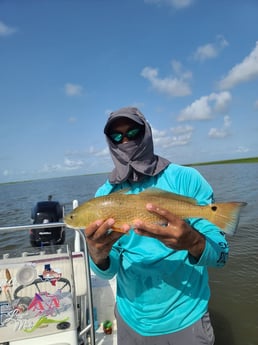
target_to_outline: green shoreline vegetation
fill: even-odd
[[[187,164],[185,165],[189,166],[198,166],[209,165],[226,164],[234,164],[251,163],[258,163],[258,157],[251,157],[247,158],[243,158],[237,159],[225,160],[217,161],[203,162]]]
[[[248,158],[244,158],[227,160],[213,161],[207,162],[203,162],[187,164],[183,164],[183,165],[191,167],[198,166],[212,165],[227,164],[233,164],[252,163],[258,163],[258,157],[250,157]],[[1,184],[13,184],[25,182],[29,182],[38,180],[42,180],[40,179],[35,179],[31,180],[15,181],[10,182],[6,182],[0,183]],[[94,175],[107,174],[107,172],[102,172],[104,173],[86,174],[87,175]],[[68,178],[72,176],[64,176]],[[61,177],[53,177],[57,179]],[[83,176],[85,175],[80,175]]]

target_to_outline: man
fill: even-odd
[[[109,230],[115,222],[115,219],[97,220],[85,230],[91,261],[91,268],[100,278],[109,279],[117,275],[117,297],[116,314],[118,330],[118,345],[168,345],[209,345],[214,344],[214,336],[208,312],[208,304],[210,296],[207,267],[222,267],[225,263],[228,253],[228,246],[222,231],[207,220],[194,218],[182,220],[166,210],[147,202],[146,207],[149,212],[157,213],[167,220],[167,226],[145,223],[140,219],[135,219],[133,230],[125,223],[123,227],[125,234]],[[129,107],[117,110],[111,114],[104,129],[110,151],[115,167],[105,184],[97,191],[96,196],[105,195],[125,188],[129,189],[128,193],[138,193],[148,188],[154,187],[194,198],[201,205],[210,204],[213,200],[213,191],[209,184],[195,169],[174,164],[164,158],[154,154],[151,127],[137,108]]]

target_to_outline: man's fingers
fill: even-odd
[[[163,218],[167,220],[167,223],[171,222],[172,223],[178,219],[179,218],[172,213],[166,209],[158,206],[154,204],[149,203],[147,204],[146,205],[146,209],[149,211],[157,214]]]

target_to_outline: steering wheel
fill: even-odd
[[[46,291],[41,291],[40,286],[43,283],[47,284],[45,283],[47,282],[51,283],[51,280],[47,279],[36,278],[32,283],[31,283],[27,285],[21,285],[16,288],[13,294],[14,298],[14,299],[23,298],[25,297],[23,296],[19,296],[19,292],[25,289],[30,286],[35,285],[35,293],[40,293]],[[65,290],[65,292],[71,292],[71,285],[69,280],[61,277],[61,278],[55,280],[55,284],[56,290],[61,290],[61,291]]]

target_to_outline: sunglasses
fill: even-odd
[[[118,144],[122,142],[125,137],[129,140],[133,140],[135,139],[141,134],[142,130],[142,129],[138,127],[139,128],[134,128],[129,130],[125,133],[117,132],[110,133],[109,136],[114,143]]]

